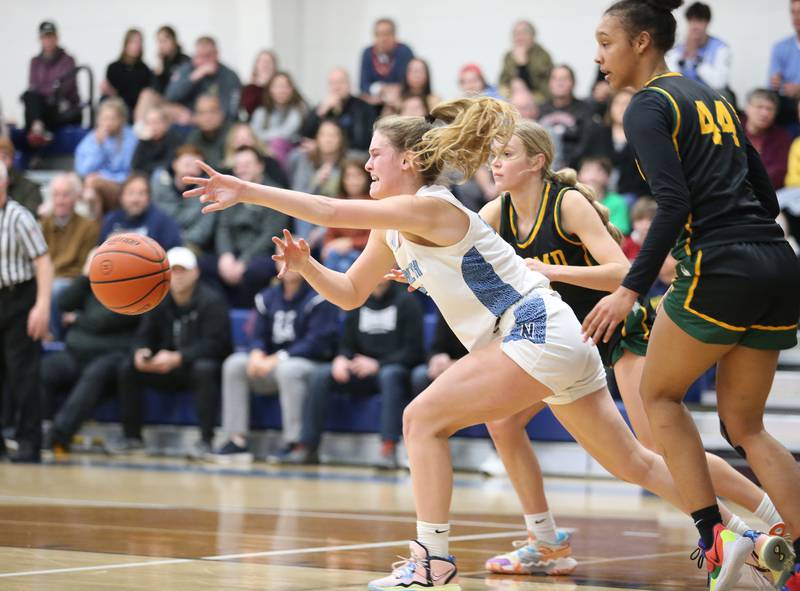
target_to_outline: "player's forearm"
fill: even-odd
[[[614,262],[590,267],[553,265],[553,270],[549,273],[551,281],[560,282],[600,291],[613,292],[620,286],[631,265]]]
[[[365,298],[361,297],[350,279],[347,275],[327,268],[313,258],[309,258],[308,263],[301,273],[312,288],[325,299],[344,310],[351,310],[360,306]]]
[[[333,219],[335,210],[335,200],[330,198],[291,190],[265,186],[255,183],[247,183],[247,188],[242,198],[244,202],[267,207],[284,213],[290,216],[304,220],[320,226],[329,227]]]
[[[53,266],[48,254],[39,257],[34,260],[34,265],[37,288],[36,305],[45,307],[49,310],[51,299],[53,280]]]

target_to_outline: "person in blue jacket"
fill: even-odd
[[[132,232],[150,237],[160,244],[166,251],[173,247],[183,245],[179,226],[175,220],[151,203],[149,178],[141,174],[136,173],[125,179],[120,200],[121,208],[108,213],[104,218],[98,242],[100,245],[113,234]]]
[[[300,274],[292,271],[280,272],[284,264],[278,263],[279,283],[263,290],[255,298],[257,316],[249,352],[236,352],[225,360],[223,367],[222,406],[222,427],[228,439],[212,458],[219,463],[247,463],[253,459],[247,440],[249,425],[249,398],[251,390],[258,394],[279,394],[285,446],[274,459],[279,459],[292,451],[300,440],[304,405],[309,391],[309,379],[316,368],[332,358],[336,346],[339,327],[339,311],[334,305],[326,301],[309,286]]]

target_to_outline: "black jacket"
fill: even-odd
[[[369,148],[374,123],[377,117],[376,108],[357,97],[351,96],[344,104],[340,112],[330,110],[321,117],[313,109],[307,116],[302,132],[305,137],[314,138],[323,120],[334,120],[344,129],[349,149],[367,152]]]
[[[198,282],[190,302],[184,307],[177,306],[170,293],[157,308],[144,315],[134,340],[134,349],[148,348],[154,353],[163,349],[177,351],[182,354],[184,364],[190,364],[200,359],[222,360],[232,351],[229,311],[225,299],[210,287]]]
[[[404,286],[392,285],[382,297],[370,296],[362,307],[348,312],[345,319],[344,329],[339,346],[339,354],[352,359],[357,353],[376,359],[381,365],[399,363],[411,368],[424,360],[422,312],[413,295],[406,293]]]

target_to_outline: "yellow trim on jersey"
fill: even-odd
[[[644,333],[643,338],[645,341],[649,341],[650,331],[647,325],[647,316],[648,314],[646,306],[642,306],[642,313],[643,311],[641,323]]]
[[[647,182],[647,179],[644,173],[641,168],[640,164],[637,158],[635,158],[634,161],[637,169],[643,181]]]
[[[691,249],[690,244],[692,232],[691,224],[692,222],[692,215],[690,212],[687,222],[684,226],[687,232],[687,236],[686,240],[684,244],[684,250],[687,255],[691,257]]]
[[[540,204],[536,223],[530,234],[524,243],[520,243],[513,220],[513,201],[509,214],[511,222],[511,228],[517,242],[518,248],[526,248],[533,242],[541,227],[549,196],[550,190],[552,185],[548,181]]]
[[[663,78],[671,77],[675,77],[682,76],[682,74],[678,72],[668,72],[655,76],[645,83],[645,87],[649,86],[653,81]]]
[[[666,96],[672,105],[676,115],[676,123],[672,135],[672,140],[678,156],[680,160],[681,158],[678,141],[678,134],[680,130],[681,120],[681,116],[679,108],[676,101],[669,92],[657,86],[647,87],[645,89],[657,91]]]
[[[744,327],[735,326],[713,318],[707,315],[692,309],[690,305],[694,295],[695,290],[699,282],[702,256],[702,250],[698,250],[695,264],[694,277],[687,294],[683,307],[688,311],[709,322],[726,329],[737,332],[744,332],[748,329]]]
[[[582,250],[583,248],[584,258],[586,265],[590,267],[595,265],[594,264],[590,258],[590,255],[585,245],[581,244]]]
[[[560,210],[562,199],[567,190],[573,189],[573,187],[566,186],[557,194],[554,210],[554,222],[557,232],[562,239],[571,244],[578,246],[582,246],[582,242],[580,240],[576,241],[570,239],[562,229],[560,222]]]

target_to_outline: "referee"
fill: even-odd
[[[24,206],[10,199],[7,194],[8,176],[6,166],[0,161],[0,394],[6,389],[16,405],[15,427],[18,450],[11,460],[21,462],[39,462],[41,443],[41,410],[39,396],[39,367],[41,348],[38,342],[47,334],[49,318],[53,271],[46,243],[35,218]],[[6,452],[0,436],[0,454]]]

